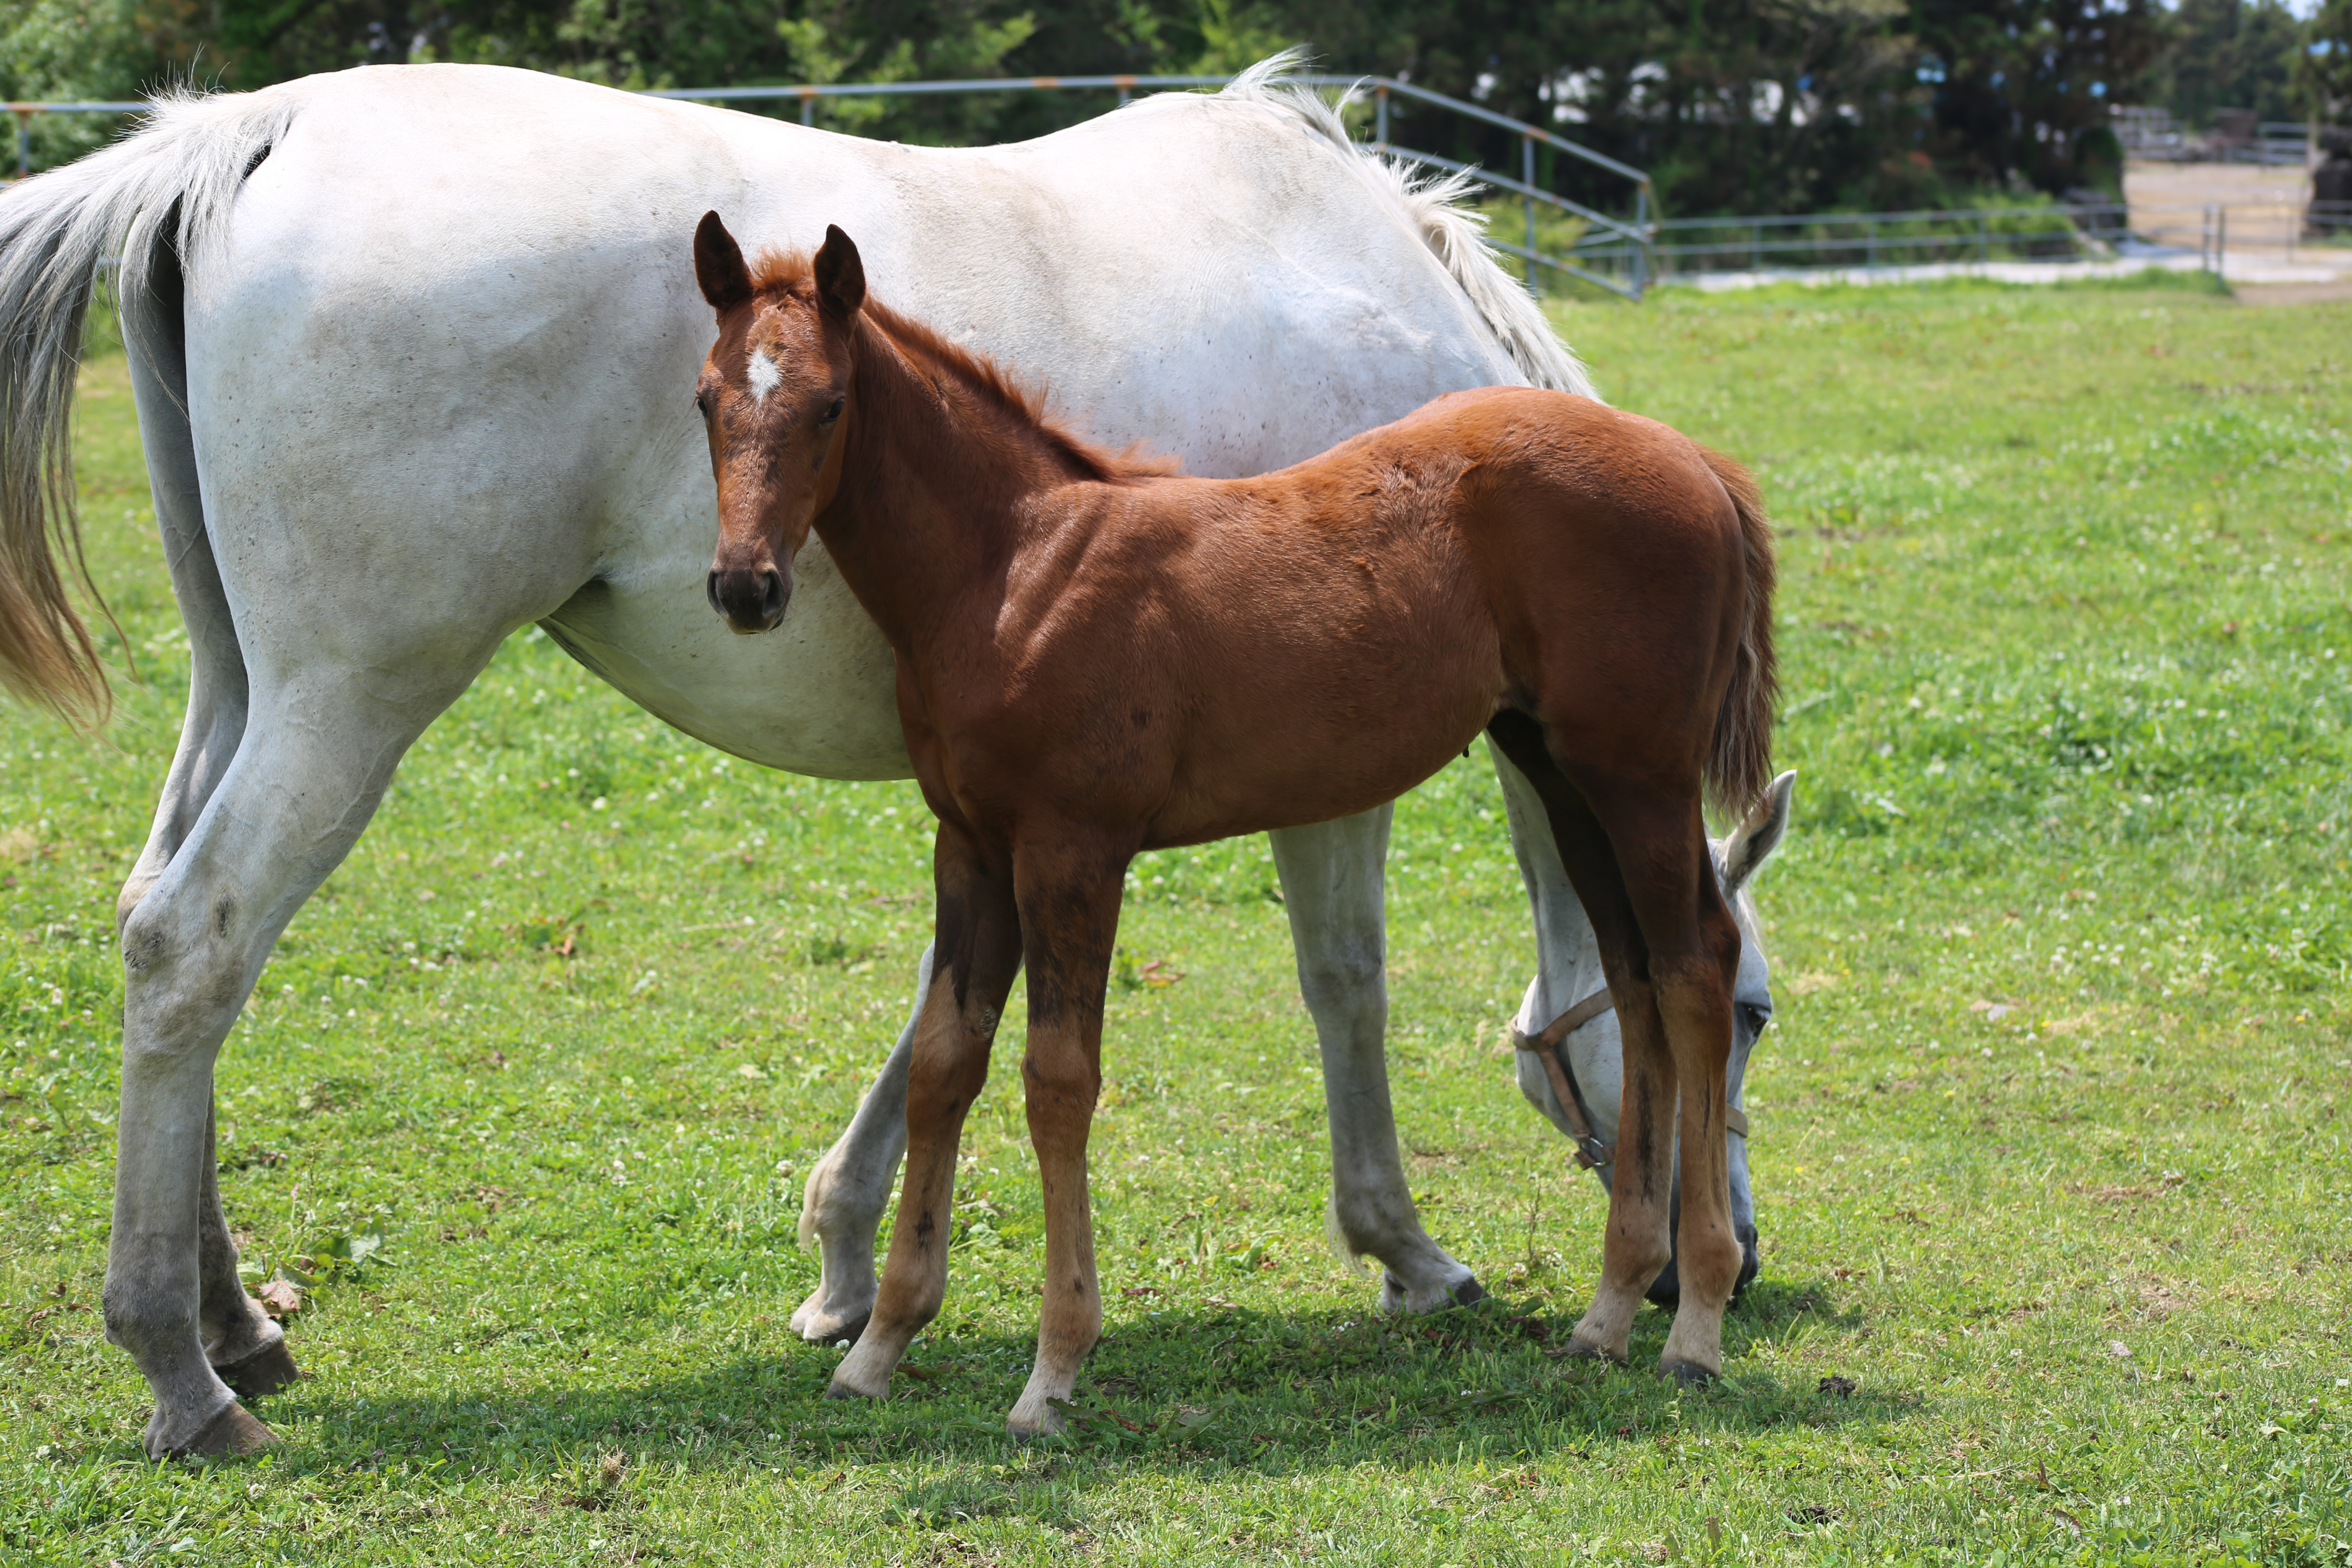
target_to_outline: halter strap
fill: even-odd
[[[1600,1139],[1564,1044],[1568,1037],[1614,1008],[1612,994],[1605,987],[1578,1001],[1533,1037],[1523,1033],[1514,1022],[1509,1030],[1516,1051],[1537,1056],[1570,1124],[1578,1163],[1587,1169],[1602,1170],[1612,1164],[1615,1144]],[[1727,1132],[1747,1139],[1749,1133],[1748,1119],[1739,1107],[1726,1104],[1724,1111]]]

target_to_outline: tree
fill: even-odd
[[[2169,109],[2179,120],[2200,130],[2211,128],[2216,110],[2231,108],[2253,110],[2261,121],[2298,119],[2290,79],[2302,24],[2281,0],[2180,0],[2171,16],[2164,58],[2147,88],[2149,100]]]
[[[1912,15],[1921,50],[1919,74],[1933,86],[1928,153],[1950,177],[1973,185],[2032,186],[2053,193],[2082,183],[2088,164],[2113,146],[2110,104],[2132,100],[2159,58],[2164,40],[2160,20],[2147,0],[1914,0]]]
[[[2352,0],[2326,0],[2305,26],[2292,73],[2292,86],[2305,111],[2326,124],[2352,125]]]

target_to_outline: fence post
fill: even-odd
[[[2216,214],[2216,244],[2215,250],[2216,265],[2214,269],[2216,276],[2226,280],[2227,205],[2217,204],[2214,209]]]
[[[1377,85],[1375,92],[1376,120],[1374,144],[1376,150],[1383,153],[1387,151],[1389,140],[1390,89],[1386,84]]]
[[[31,110],[19,109],[16,111],[17,120],[17,173],[19,178],[30,177],[30,148],[29,129],[32,114]]]
[[[800,104],[800,123],[805,126],[813,125],[814,109],[817,95],[813,89],[803,88],[799,91]]]
[[[1115,79],[1118,106],[1124,108],[1130,102],[1131,91],[1136,84],[1133,76],[1121,76]]]
[[[1989,216],[1981,210],[1976,215],[1980,265],[1988,265],[1990,260],[1990,229]]]
[[[1867,223],[1867,266],[1874,268],[1878,264],[1878,222],[1874,218]]]
[[[1532,195],[1522,195],[1525,216],[1525,244],[1529,255],[1526,264],[1526,282],[1530,296],[1541,297],[1535,253],[1538,249],[1536,202]],[[1535,135],[1528,132],[1522,138],[1522,184],[1531,191],[1535,185]]]
[[[1631,263],[1633,297],[1638,301],[1643,298],[1650,277],[1652,230],[1650,219],[1651,184],[1645,176],[1637,188],[1634,222],[1637,237]]]

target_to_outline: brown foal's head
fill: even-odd
[[[812,268],[784,282],[756,284],[735,239],[714,211],[701,220],[695,237],[696,273],[703,295],[717,313],[719,334],[699,377],[695,403],[704,416],[718,489],[719,539],[706,589],[709,603],[738,634],[764,633],[780,624],[792,594],[792,563],[839,482],[843,427],[851,396],[853,330],[866,290],[859,255],[846,235],[832,226]]]

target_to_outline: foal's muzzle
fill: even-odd
[[[712,608],[739,634],[752,635],[772,630],[783,617],[791,595],[790,585],[780,572],[772,566],[754,571],[738,568],[710,571],[706,583],[707,598]]]

